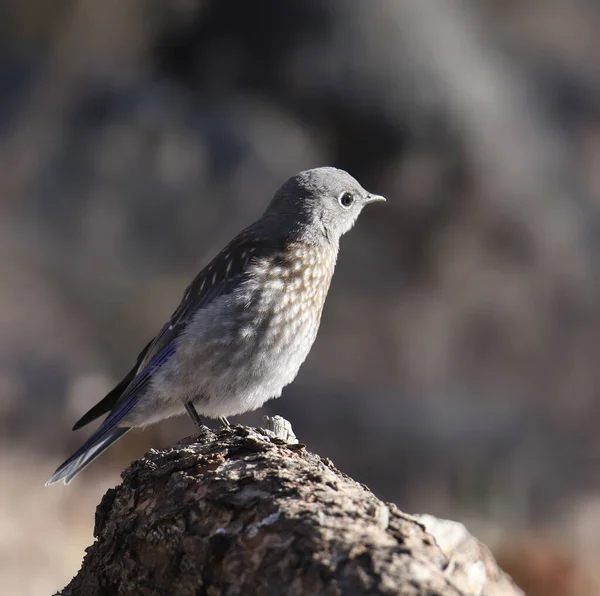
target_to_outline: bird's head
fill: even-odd
[[[385,200],[382,196],[369,193],[348,172],[332,167],[322,167],[301,172],[287,180],[275,195],[265,213],[265,219],[274,220],[286,231],[310,242],[320,242],[324,240],[337,244],[341,236],[352,228],[362,210],[367,204]]]

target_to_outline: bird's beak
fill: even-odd
[[[370,194],[370,192],[367,196],[366,200],[366,204],[377,202],[386,202],[385,196]]]

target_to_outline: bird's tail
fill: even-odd
[[[97,432],[93,435],[68,459],[57,469],[50,479],[46,483],[46,487],[62,480],[66,486],[73,478],[102,453],[115,442],[130,430],[130,427],[119,427],[115,426],[109,430],[102,432]]]

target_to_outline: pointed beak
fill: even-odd
[[[369,193],[365,202],[368,204],[376,202],[386,202],[386,200],[384,196],[371,194]]]

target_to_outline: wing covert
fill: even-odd
[[[189,285],[185,291],[181,302],[173,314],[152,342],[138,368],[137,375],[141,373],[183,330],[193,314],[216,298],[229,293],[240,283],[247,272],[248,266],[252,260],[268,254],[275,248],[274,244],[265,240],[249,228],[241,233],[224,248],[195,278]]]

